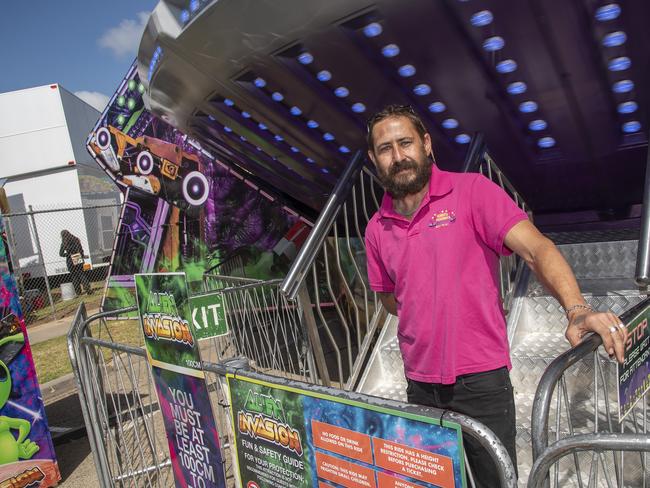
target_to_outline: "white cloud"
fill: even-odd
[[[145,27],[150,14],[146,12],[141,12],[137,14],[137,19],[125,19],[120,22],[118,26],[109,28],[98,40],[99,45],[112,51],[114,55],[118,58],[134,57],[138,48]]]
[[[109,97],[103,93],[91,91],[78,91],[73,93],[81,99],[96,109],[101,112],[105,109],[109,101]]]

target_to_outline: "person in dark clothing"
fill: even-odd
[[[61,230],[61,239],[60,256],[66,258],[66,266],[71,275],[75,291],[79,295],[82,290],[82,285],[88,295],[92,293],[90,284],[84,270],[84,255],[82,246],[79,239],[67,230]]]

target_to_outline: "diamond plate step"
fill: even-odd
[[[578,280],[585,279],[605,278],[609,279],[616,278],[634,278],[637,249],[637,241],[616,241],[560,245],[558,248],[569,264]]]
[[[517,357],[544,358],[551,359],[556,357],[567,350],[570,346],[563,334],[555,332],[546,332],[544,331],[527,334],[511,346],[511,358]]]
[[[511,346],[514,347],[530,333],[541,332],[552,332],[563,335],[568,323],[563,309],[557,300],[550,296],[527,296],[518,298],[522,301],[522,307]],[[619,315],[644,299],[637,291],[629,290],[621,293],[598,296],[585,296],[586,301],[595,309],[602,311],[609,310]]]
[[[369,360],[367,369],[362,376],[356,391],[375,396],[406,402],[406,380],[404,374],[404,368],[397,337],[398,318],[390,315],[384,326]]]

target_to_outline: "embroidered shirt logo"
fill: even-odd
[[[452,210],[451,212],[445,209],[438,212],[434,213],[428,226],[433,228],[444,227],[456,221],[456,215]]]

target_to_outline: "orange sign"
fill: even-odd
[[[442,488],[454,488],[454,479],[453,464],[451,458],[438,454],[434,454],[424,450],[417,449],[404,445],[377,438],[373,438],[375,465],[406,476],[437,485]]]
[[[319,477],[339,484],[347,488],[377,488],[375,479],[374,470],[345,460],[316,451],[315,453],[317,472]]]
[[[423,486],[395,477],[383,472],[378,472],[378,488],[420,488]]]
[[[347,429],[314,420],[312,420],[312,431],[315,447],[332,452],[370,464],[373,464],[370,436]]]

